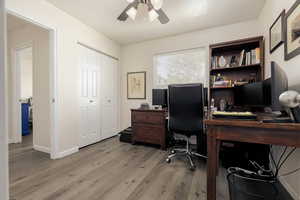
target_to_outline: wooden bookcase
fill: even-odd
[[[262,35],[258,37],[250,38],[239,40],[221,43],[210,45],[209,51],[210,59],[209,66],[210,79],[209,90],[210,102],[213,97],[215,102],[215,106],[219,108],[220,100],[223,99],[227,102],[228,105],[234,105],[234,93],[233,91],[235,86],[244,82],[256,82],[264,80],[265,63],[264,62],[264,39]],[[220,74],[224,81],[228,83],[228,84],[224,86],[215,86],[216,82],[214,80]],[[242,51],[244,51],[243,62],[241,62]],[[220,59],[223,59],[221,63],[223,66],[220,68]],[[246,60],[247,52],[252,52],[252,54],[248,53],[248,57]],[[225,67],[224,63],[226,63]]]

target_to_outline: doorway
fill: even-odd
[[[22,138],[32,138],[31,141],[26,148],[32,148],[38,151],[50,154],[51,150],[50,124],[51,118],[50,89],[50,78],[49,74],[50,68],[50,34],[48,30],[40,27],[25,20],[9,14],[7,18],[8,34],[7,32],[8,64],[8,76],[11,101],[11,106],[9,106],[11,117],[10,115],[9,136],[13,143],[22,143]],[[29,128],[31,124],[33,128]]]
[[[16,90],[19,105],[17,107],[17,111],[19,118],[16,123],[17,129],[17,135],[19,136],[18,140],[27,146],[33,146],[33,111],[32,113],[33,104],[32,99],[33,101],[33,49],[31,44],[22,48],[16,49],[15,53],[16,63],[16,84],[17,92]]]
[[[56,130],[56,121],[57,117],[56,110],[56,82],[56,50],[56,37],[55,30],[19,15],[11,11],[7,11],[7,66],[8,70],[7,75],[8,89],[7,93],[8,99],[8,133],[9,143],[16,144],[21,144],[25,141],[28,144],[36,151],[47,153],[53,159],[58,157]]]

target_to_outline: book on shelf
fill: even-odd
[[[244,58],[245,50],[242,50],[240,56],[239,66],[242,66],[243,64]]]
[[[255,64],[259,64],[260,62],[260,48],[256,48],[255,50],[255,54],[254,58],[255,56],[254,60]]]
[[[246,66],[244,65],[248,66],[249,65],[260,64],[260,48],[255,48],[257,49],[253,49],[249,51],[243,50],[241,51],[240,55],[239,66]]]
[[[213,56],[212,59],[211,67],[212,69],[216,69],[219,68],[219,61],[221,56]]]

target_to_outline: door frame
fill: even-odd
[[[55,159],[59,158],[59,150],[58,146],[59,142],[59,136],[58,129],[59,131],[58,114],[58,97],[57,74],[57,29],[47,24],[40,23],[34,20],[23,15],[21,15],[9,9],[6,9],[6,14],[9,14],[22,19],[33,24],[49,31],[49,37],[50,51],[49,58],[50,56],[49,62],[50,70],[49,68],[50,88],[50,97],[49,101],[50,105],[50,120],[51,118],[50,125],[50,153],[51,159]],[[7,104],[6,102],[6,106],[8,106]],[[34,61],[33,64],[34,66]]]
[[[5,4],[5,0],[0,0],[0,99],[0,110],[3,112],[0,112],[0,164],[1,168],[0,173],[0,199],[7,200],[9,199],[9,184],[8,173],[9,175],[8,168],[8,132],[7,127],[8,123],[7,102],[8,104],[7,91],[7,78],[6,55],[6,23]]]

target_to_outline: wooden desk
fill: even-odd
[[[232,141],[252,143],[277,145],[284,146],[296,147],[300,147],[300,124],[293,124],[287,123],[283,124],[271,123],[264,123],[256,121],[249,121],[227,120],[205,120],[205,124],[207,125],[208,135],[207,133],[208,151],[207,181],[207,200],[216,200],[216,177],[218,173],[219,165],[219,157],[220,141]]]

